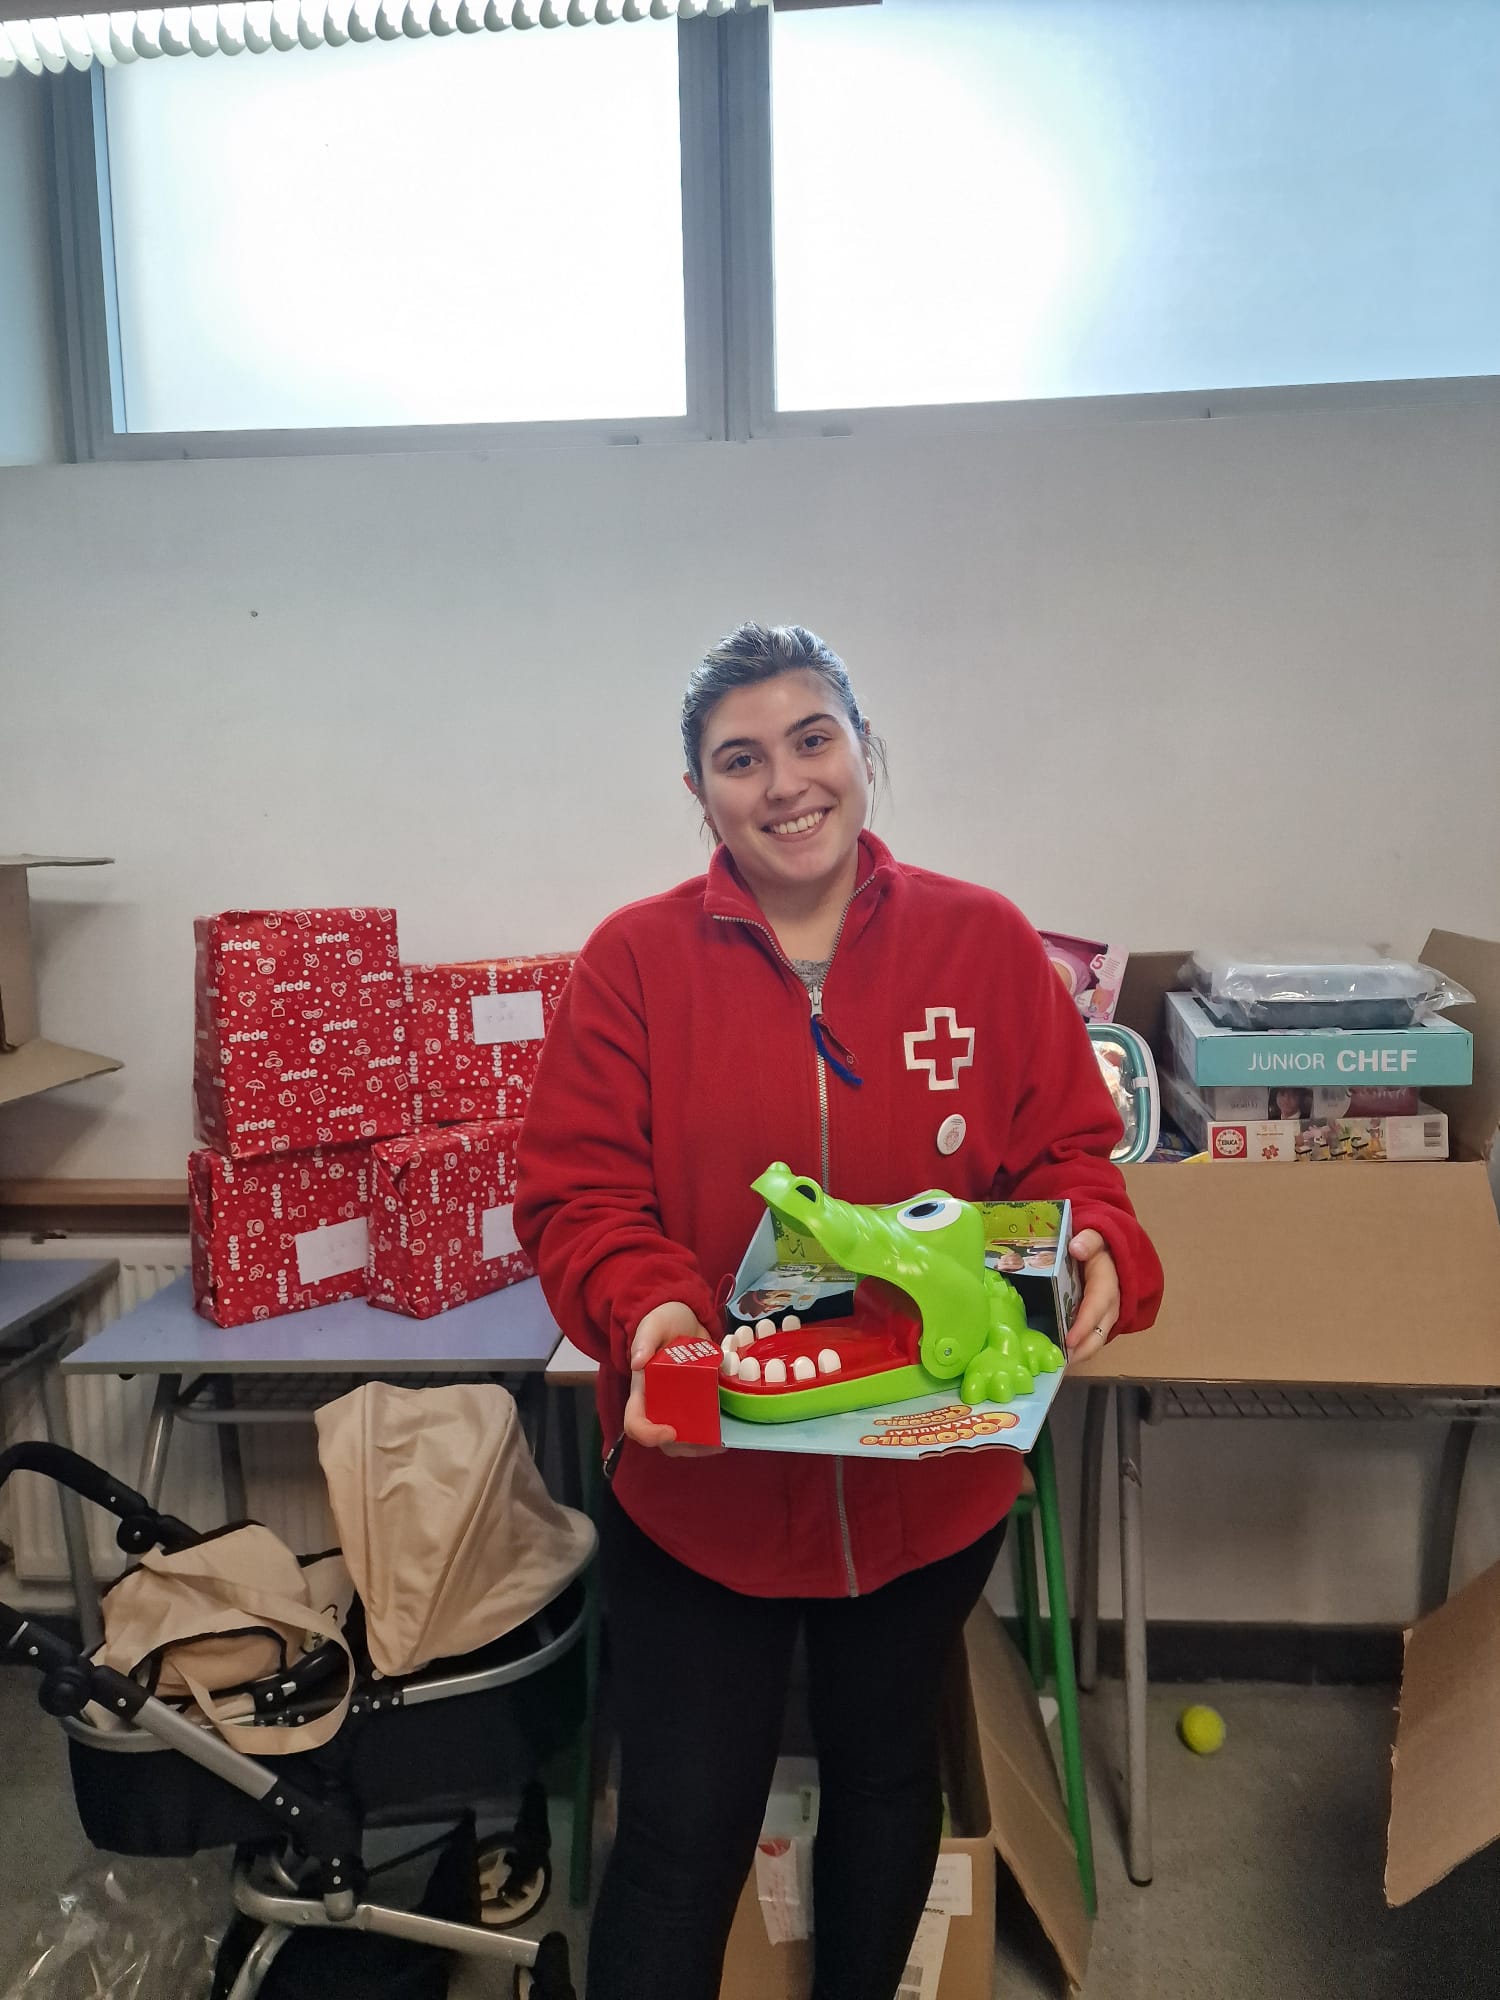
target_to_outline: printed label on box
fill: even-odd
[[[295,1241],[299,1282],[303,1285],[313,1285],[343,1274],[364,1269],[368,1251],[368,1218],[358,1217],[351,1220],[323,1226],[297,1234]]]
[[[920,1919],[897,1991],[896,2000],[937,2000],[950,1922],[949,1914],[928,1907]]]
[[[970,1916],[973,1912],[973,1880],[972,1857],[967,1853],[940,1854],[935,1870],[932,1887],[927,1902],[927,1909],[955,1916]]]
[[[487,1260],[516,1254],[520,1248],[514,1225],[514,1203],[484,1209],[481,1219],[481,1256]]]
[[[477,994],[471,998],[473,1037],[477,1044],[486,1046],[502,1043],[540,1041],[544,1036],[543,995],[538,991]]]

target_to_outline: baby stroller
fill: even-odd
[[[0,1604],[0,1660],[37,1670],[40,1706],[63,1723],[78,1816],[93,1846],[123,1856],[179,1857],[231,1845],[234,1918],[220,1946],[213,2000],[358,1994],[376,2000],[441,2000],[453,1953],[498,1959],[514,1968],[513,1992],[525,2000],[573,2000],[565,1938],[555,1931],[534,1942],[500,1926],[534,1912],[550,1880],[545,1794],[533,1780],[543,1761],[577,1739],[585,1716],[586,1566],[594,1546],[591,1525],[547,1498],[526,1453],[519,1513],[538,1509],[560,1529],[562,1560],[534,1567],[532,1585],[562,1584],[492,1642],[392,1674],[390,1576],[355,1560],[344,1513],[334,1504],[354,1576],[363,1583],[332,1643],[315,1644],[268,1677],[229,1691],[220,1712],[238,1717],[232,1731],[208,1726],[202,1714],[155,1693],[156,1670],[120,1671]],[[53,1445],[27,1442],[0,1453],[0,1486],[19,1469],[44,1474],[118,1516],[118,1546],[149,1565],[214,1543],[87,1460]],[[370,1900],[366,1835],[381,1828],[454,1826],[421,1904],[415,1911]],[[490,1865],[498,1879],[480,1922],[475,1814],[514,1794],[526,1780],[517,1825],[496,1843]],[[247,1754],[238,1744],[262,1730],[269,1745],[318,1728],[334,1730],[320,1746],[288,1755]],[[472,1509],[454,1533],[481,1539],[486,1521]],[[442,1394],[369,1385],[344,1402],[377,1390],[398,1399]],[[423,1554],[431,1566],[430,1512]],[[504,1389],[481,1385],[511,1407]]]

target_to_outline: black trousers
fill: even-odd
[[[716,2000],[734,1909],[751,1868],[779,1747],[796,1637],[805,1634],[811,1719],[819,1766],[820,1812],[814,1850],[815,2000],[893,2000],[931,1883],[942,1829],[938,1744],[940,1696],[964,1622],[983,1589],[1004,1536],[1004,1522],[958,1553],[855,1599],[764,1599],[737,1594],[679,1564],[651,1541],[606,1493],[602,1519],[602,1558],[621,1755],[618,1829],[598,1901],[589,1947],[587,2000]]]

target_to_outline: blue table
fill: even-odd
[[[539,1380],[561,1336],[534,1278],[422,1321],[390,1313],[356,1300],[221,1330],[194,1311],[190,1278],[184,1275],[111,1324],[64,1359],[65,1372],[158,1377],[137,1486],[153,1505],[159,1500],[174,1420],[216,1422],[228,1518],[243,1518],[247,1511],[237,1432],[241,1424],[301,1416],[350,1384],[348,1378],[477,1375],[535,1375]]]
[[[28,1371],[38,1372],[45,1424],[50,1442],[72,1449],[66,1397],[54,1367],[76,1335],[85,1306],[119,1275],[117,1261],[38,1258],[0,1261],[0,1385]],[[71,1488],[57,1488],[69,1570],[85,1645],[96,1646],[102,1634],[97,1586],[93,1575],[81,1502]]]

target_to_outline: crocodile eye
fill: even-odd
[[[819,1191],[816,1187],[806,1182],[802,1182],[796,1185],[793,1191],[807,1201],[814,1202],[818,1199]]]
[[[928,1194],[909,1204],[899,1212],[898,1220],[909,1228],[919,1231],[942,1230],[952,1225],[962,1213],[963,1204],[954,1198],[941,1194]]]

